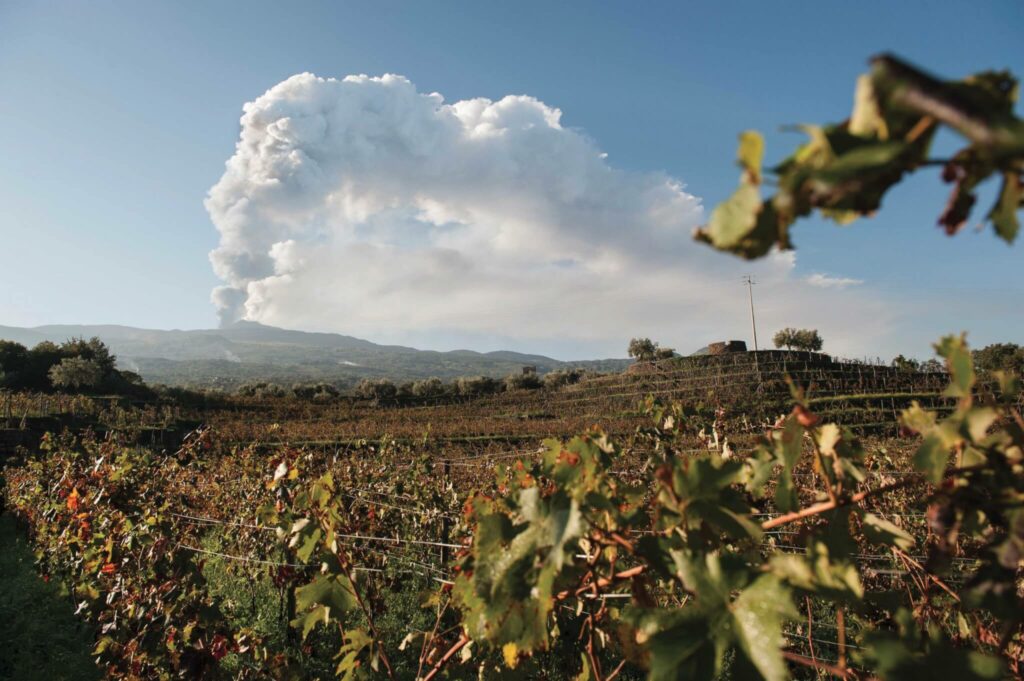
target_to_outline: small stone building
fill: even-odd
[[[720,355],[730,353],[747,352],[747,347],[745,341],[733,340],[728,341],[714,342],[691,354],[694,356],[709,355]]]

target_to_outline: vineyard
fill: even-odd
[[[88,427],[100,435],[110,430],[133,435],[136,442],[169,446],[201,423],[215,426],[223,438],[238,446],[257,441],[325,448],[384,438],[407,442],[429,439],[473,453],[536,443],[545,437],[570,437],[596,424],[612,435],[628,435],[647,419],[637,405],[649,396],[665,401],[681,401],[709,414],[720,412],[720,421],[737,420],[729,429],[733,436],[758,431],[790,406],[790,381],[806,389],[808,398],[825,417],[842,413],[845,424],[864,432],[894,432],[896,416],[913,401],[941,410],[953,404],[942,396],[946,374],[901,371],[885,366],[838,362],[821,354],[783,351],[763,351],[638,363],[629,372],[594,376],[554,389],[518,390],[477,397],[449,397],[415,400],[398,405],[378,405],[366,400],[343,398],[321,402],[307,399],[223,398],[201,406],[131,400],[14,393],[0,398],[0,452],[11,452],[16,445],[34,446],[44,432]]]
[[[474,396],[397,400],[338,394],[324,400],[250,396],[183,402],[11,394],[3,395],[3,512],[33,549],[48,605],[64,603],[87,627],[78,631],[54,614],[69,646],[85,639],[101,674],[110,679],[540,679],[580,681],[718,679],[1000,679],[1024,677],[1024,386],[1009,371],[980,371],[963,335],[943,337],[934,347],[944,370],[927,372],[838,361],[817,353],[769,351],[639,362],[623,373],[590,376],[571,384]],[[952,234],[967,223],[977,183],[1001,175],[1000,195],[987,217],[1003,240],[1014,241],[1023,194],[1024,124],[1011,113],[1017,84],[1008,74],[986,72],[961,81],[940,81],[891,56],[881,56],[859,82],[851,119],[826,127],[803,126],[811,139],[764,178],[762,137],[749,131],[740,137],[741,187],[715,211],[697,239],[747,258],[790,246],[789,227],[814,211],[843,223],[878,210],[883,195],[905,174],[939,163],[955,190],[939,222]],[[941,125],[959,133],[970,145],[948,160],[928,159],[929,142]],[[35,625],[27,645],[37,645],[43,610],[28,612],[18,596],[0,604]],[[24,662],[0,657],[0,677]],[[762,200],[762,183],[778,191]]]
[[[240,420],[234,409],[224,412],[211,411],[193,415],[216,426],[240,445],[256,439],[324,447],[342,445],[362,439],[392,438],[407,441],[428,439],[480,449],[491,445],[502,447],[520,442],[535,443],[544,437],[568,437],[596,424],[612,435],[628,435],[647,419],[637,405],[649,396],[664,401],[682,401],[703,412],[737,420],[731,432],[758,431],[791,407],[790,381],[807,389],[808,398],[826,413],[844,412],[848,424],[864,430],[891,430],[900,411],[914,400],[931,407],[947,408],[952,404],[942,396],[946,378],[944,373],[901,372],[888,367],[833,362],[826,356],[795,352],[760,352],[701,358],[695,357],[635,365],[630,372],[589,378],[555,389],[517,390],[481,397],[423,400],[418,404],[391,407],[347,400],[326,404],[289,400],[254,402],[244,406],[260,411]]]
[[[242,401],[191,412],[76,404],[75,411],[107,424],[101,437],[90,430],[43,436],[38,455],[22,451],[5,471],[6,504],[32,536],[44,575],[67,584],[79,613],[94,625],[96,657],[110,677],[346,678],[690,678],[717,674],[812,678],[823,674],[854,678],[873,670],[922,670],[955,664],[980,679],[1016,671],[1022,654],[1017,610],[997,592],[1018,589],[1011,490],[1020,485],[1020,407],[1012,393],[956,375],[959,341],[949,340],[954,390],[946,373],[925,374],[830,362],[825,356],[779,352],[650,363],[552,391],[521,391],[449,403],[389,407],[342,399],[331,405],[289,400]],[[197,416],[205,423],[174,450],[138,444],[139,426]],[[959,481],[982,475],[988,494],[958,496]],[[926,460],[916,433],[941,440],[940,450]],[[1003,519],[1010,534],[981,529],[978,516]],[[825,423],[849,415],[853,428]],[[915,620],[929,625],[915,639]]]

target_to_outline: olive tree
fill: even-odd
[[[50,368],[48,375],[55,388],[78,390],[84,388],[91,388],[96,386],[102,381],[104,374],[103,369],[99,363],[95,360],[78,357],[63,358],[60,363]]]
[[[634,358],[638,361],[653,361],[671,358],[676,355],[674,349],[665,347],[660,347],[658,343],[648,338],[632,338],[628,347],[628,353],[630,357]]]
[[[784,347],[788,350],[800,350],[817,352],[821,350],[823,346],[823,340],[816,329],[796,329],[787,327],[777,332],[773,337],[773,341],[776,348],[780,348]]]
[[[355,391],[357,396],[362,398],[371,400],[378,404],[394,401],[397,394],[397,387],[391,380],[383,379],[364,379],[357,385]]]

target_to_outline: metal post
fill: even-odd
[[[755,352],[759,350],[758,346],[754,308],[752,293],[752,287],[756,282],[752,279],[750,275],[746,275],[743,279],[748,288],[748,293],[750,308],[751,320]]]
[[[743,277],[743,282],[747,285],[750,308],[754,345],[754,356],[755,370],[758,377],[759,389],[762,382],[760,371],[758,355],[758,345],[754,310],[752,294],[752,286],[756,283],[749,274]]]
[[[442,516],[442,534],[441,543],[446,544],[451,543],[451,522],[447,513]],[[451,479],[451,461],[446,458],[443,462],[443,476],[445,491],[447,491],[447,487]],[[451,552],[449,546],[442,546],[440,554],[441,564],[442,569],[446,570],[451,557]]]

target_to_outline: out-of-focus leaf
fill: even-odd
[[[706,230],[702,230],[701,234],[717,248],[728,250],[735,248],[750,236],[757,224],[757,219],[762,207],[760,192],[757,186],[750,184],[742,184],[729,199],[717,206],[713,212]]]
[[[1008,171],[1003,173],[1003,179],[1000,193],[988,216],[995,228],[996,233],[1008,243],[1013,243],[1019,231],[1019,221],[1017,213],[1024,204],[1024,188],[1019,171]]]
[[[960,649],[947,642],[933,641],[926,653],[919,653],[909,647],[906,642],[888,634],[873,634],[868,637],[867,648],[861,655],[871,662],[872,671],[878,674],[884,681],[905,681],[910,678],[925,681],[929,679],[953,679],[969,681],[991,681],[1002,678],[1005,670],[1002,661],[997,658],[975,651]]]
[[[883,140],[888,139],[888,128],[885,121],[880,112],[871,77],[866,73],[857,78],[855,91],[854,106],[848,126],[849,132],[854,135],[865,137],[873,137]]]
[[[695,238],[747,259],[765,256],[773,245],[790,249],[789,228],[795,220],[817,211],[842,225],[879,211],[885,194],[905,176],[935,161],[928,156],[931,143],[941,125],[966,136],[969,144],[951,157],[942,177],[955,185],[939,222],[950,235],[960,230],[967,222],[976,200],[975,187],[995,173],[1003,174],[1003,190],[988,215],[1001,239],[1012,242],[1019,231],[1019,212],[1024,194],[1020,173],[1024,164],[1024,121],[1013,114],[1018,91],[1017,81],[1007,72],[983,72],[959,81],[942,81],[889,54],[873,58],[871,72],[857,79],[851,118],[838,124],[798,126],[812,138],[774,168],[776,195],[756,201],[750,186],[763,184],[759,169],[763,142],[752,132],[741,135],[740,162],[745,170],[739,191],[715,209],[708,227],[695,232]]]
[[[984,439],[989,428],[995,423],[999,416],[998,412],[992,408],[986,407],[974,407],[964,414],[963,422],[965,426],[966,435],[970,437],[971,441],[977,443]]]
[[[761,183],[761,168],[764,151],[764,141],[762,135],[755,131],[748,130],[740,134],[740,141],[737,156],[740,164],[746,172],[749,183],[756,185]]]
[[[941,481],[945,472],[949,457],[949,451],[939,436],[933,434],[925,437],[913,456],[913,462],[915,469],[922,472],[930,482],[937,483]]]
[[[585,653],[580,653],[581,661],[581,671],[573,679],[573,681],[590,681],[594,678],[588,658]]]
[[[774,450],[777,458],[783,466],[783,470],[777,482],[775,500],[776,506],[783,512],[787,512],[797,509],[799,502],[792,474],[801,452],[804,430],[795,417],[789,416],[786,421],[782,431],[773,433]]]
[[[506,666],[510,669],[515,669],[518,663],[519,648],[515,642],[508,642],[502,646],[502,655]]]
[[[964,398],[969,397],[975,382],[973,359],[963,336],[954,336],[950,335],[942,338],[935,346],[937,353],[946,360],[947,367],[949,371],[951,383],[945,392],[946,396]]]
[[[778,552],[771,556],[769,564],[774,574],[794,587],[828,598],[852,603],[864,596],[864,591],[856,566],[848,560],[842,559],[836,560],[823,542],[813,542],[808,548],[805,555]]]
[[[873,543],[896,547],[903,550],[908,550],[914,546],[916,542],[910,534],[890,522],[870,513],[864,513],[861,518],[863,534]]]
[[[675,610],[657,609],[642,610],[636,609],[627,610],[624,616],[636,629],[636,639],[649,653],[649,681],[711,681],[718,671],[721,663],[720,645],[713,633],[713,624],[698,607],[684,607]]]

